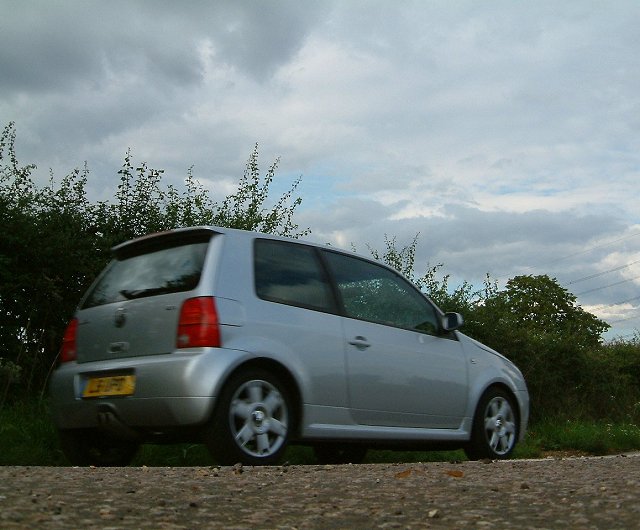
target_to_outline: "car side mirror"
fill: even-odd
[[[448,332],[453,331],[459,328],[464,324],[464,320],[461,314],[454,312],[448,312],[443,315],[442,320],[442,329]]]

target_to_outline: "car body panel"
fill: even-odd
[[[220,385],[215,384],[224,380],[234,368],[250,358],[246,352],[221,348],[206,348],[174,352],[170,354],[85,363],[66,363],[58,368],[52,376],[50,387],[55,424],[62,428],[95,427],[97,423],[96,411],[102,406],[107,405],[117,413],[121,420],[134,427],[141,427],[202,424],[210,416]],[[132,373],[136,379],[135,395],[131,396],[116,397],[83,398],[82,394],[88,378],[109,376]],[[153,410],[154,402],[159,407]]]
[[[392,328],[380,324],[345,318],[344,322],[347,345],[347,358],[350,407],[358,424],[369,425],[436,428],[458,428],[467,410],[467,371],[464,353],[458,341],[409,330]],[[359,346],[363,341],[367,346]]]
[[[91,307],[83,310],[78,322],[78,359],[80,363],[122,358],[171,353],[175,349],[176,341],[175,331],[178,321],[180,306],[184,298],[184,293],[172,293],[162,295]]]

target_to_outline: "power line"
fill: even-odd
[[[640,278],[640,276],[636,276],[636,277],[620,281],[599,287],[578,293],[575,294],[575,296],[579,296],[587,294],[601,290],[611,287],[630,282]]]
[[[557,263],[567,259],[586,254],[595,250],[615,244],[628,239],[640,236],[640,232],[636,232],[632,234],[573,253],[554,260],[547,264]],[[571,281],[564,285],[569,286],[604,276],[611,273],[621,271],[639,263],[640,260],[636,260],[629,263],[596,273],[592,274]],[[579,296],[599,291],[611,287],[624,284],[640,278],[640,275],[636,277],[618,281],[602,286],[586,290],[579,293],[575,296]],[[640,296],[634,296],[625,300],[609,304],[596,306],[596,311],[615,306],[627,303],[640,299]],[[613,325],[640,319],[640,312],[630,316],[612,321],[608,321],[609,325]]]
[[[567,283],[567,286],[571,285],[598,277],[627,268],[635,264],[640,263],[640,260],[636,260],[636,261],[604,271],[587,276],[577,279]]]
[[[640,319],[640,314],[637,314],[637,315],[609,322],[608,322],[610,325],[613,324],[639,319]]]
[[[638,295],[625,300],[609,304],[601,304],[597,306],[600,309],[602,309],[619,305],[630,302],[635,300],[640,299],[640,295]]]
[[[580,255],[585,254],[597,249],[612,245],[621,241],[640,236],[640,232],[636,232],[626,236],[604,243],[567,255],[564,256],[545,263],[537,267],[538,269],[543,265],[549,265]]]
[[[553,264],[573,257],[588,253],[594,250],[612,245],[616,243],[640,236],[640,231],[622,237],[584,249],[549,261],[542,262],[536,265],[530,265],[526,268],[530,270],[535,270],[544,269]],[[637,261],[618,268],[616,268],[575,280],[573,280],[565,285],[567,286],[584,281],[626,268],[640,261],[640,260]],[[494,277],[499,278],[503,275],[495,274],[494,270]],[[557,279],[557,273],[555,276]]]
[[[540,264],[529,268],[539,269],[574,257],[583,255],[598,249],[610,246],[623,241],[640,236],[640,231],[608,241]],[[567,283],[562,283],[566,287],[597,278],[626,269],[640,263],[640,259],[602,271],[572,280]],[[639,279],[640,275],[635,277],[618,281],[598,287],[586,290],[576,294],[575,296],[580,296],[602,290],[611,287],[624,284]],[[624,300],[609,304],[601,304],[594,307],[593,311],[599,311],[603,309],[631,302],[640,299],[640,294]],[[608,322],[610,324],[615,324],[640,319],[640,313],[632,316]]]

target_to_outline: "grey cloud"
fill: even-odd
[[[582,214],[568,211],[556,212],[537,210],[519,213],[495,211],[488,212],[457,205],[445,208],[445,217],[425,221],[425,229],[421,231],[426,246],[434,249],[436,260],[455,267],[462,273],[476,277],[488,272],[495,276],[504,278],[523,273],[546,273],[556,276],[573,264],[554,264],[556,259],[571,253],[587,242],[618,233],[624,225],[621,221],[612,216]]]
[[[114,161],[114,152],[103,152],[113,145],[119,154],[129,147],[154,154],[166,144],[165,150],[157,164],[164,164],[180,153],[183,159],[177,163],[181,169],[194,163],[206,171],[203,178],[219,172],[210,162],[211,145],[225,145],[241,137],[242,157],[257,139],[255,130],[247,136],[239,123],[218,124],[219,118],[203,122],[185,118],[204,100],[223,97],[201,83],[209,59],[200,52],[204,42],[211,42],[215,52],[211,60],[231,66],[243,76],[262,81],[300,49],[306,35],[331,7],[329,3],[280,2],[275,4],[229,1],[176,3],[155,1],[141,2],[116,1],[54,2],[45,1],[23,2],[0,0],[0,93],[0,112],[4,120],[16,120],[21,136],[23,152],[38,153],[28,161],[35,162],[45,171],[52,166],[58,174],[68,171],[91,155],[90,166],[104,167],[104,157]],[[199,131],[198,136],[180,130],[188,126]],[[203,146],[196,150],[193,143],[180,144],[187,139]],[[160,142],[160,146],[147,148],[151,141]]]
[[[355,201],[348,199],[313,213],[305,212],[304,218],[314,230],[314,235],[336,244],[330,237],[340,231],[349,243],[354,243],[358,250],[365,253],[367,245],[380,249],[384,249],[384,237],[395,238],[398,248],[407,245],[418,235],[417,268],[442,264],[443,271],[462,281],[480,284],[486,274],[503,281],[518,274],[548,274],[566,283],[594,269],[592,264],[612,249],[607,249],[571,259],[563,259],[589,246],[590,242],[614,238],[623,231],[625,223],[611,215],[586,215],[571,211],[553,212],[539,210],[519,213],[501,212],[488,212],[467,206],[451,205],[444,207],[442,216],[414,218],[395,221],[388,219],[395,211],[395,207],[385,207],[373,201]]]
[[[41,93],[74,87],[78,83],[91,83],[96,91],[112,76],[149,76],[167,82],[180,84],[197,80],[201,69],[193,41],[183,35],[175,39],[176,21],[152,9],[147,10],[128,2],[37,2],[11,2],[4,6],[0,37],[0,67],[3,73],[1,82],[5,88],[26,93]]]
[[[394,208],[385,206],[376,201],[359,197],[347,197],[312,209],[308,208],[300,212],[300,223],[312,227],[312,235],[314,239],[318,239],[335,244],[332,234],[339,232],[343,233],[349,244],[353,243],[359,246],[369,242],[361,235],[369,233],[370,227],[376,227],[379,221],[386,219],[394,213]],[[358,239],[351,239],[352,235],[358,235]]]
[[[215,13],[212,30],[207,33],[215,45],[216,59],[230,64],[261,81],[270,77],[277,67],[287,62],[300,49],[309,30],[313,26],[327,13],[330,7],[330,3],[287,1],[277,3],[257,2],[242,3],[234,2],[227,2]]]
[[[207,39],[215,44],[216,60],[235,66],[247,75],[263,80],[298,50],[309,30],[329,8],[329,4],[290,2],[267,3],[226,1],[189,3],[161,2],[96,1],[74,2],[14,2],[2,0],[3,17],[0,21],[0,85],[6,90],[41,93],[72,86],[77,81],[91,79],[97,87],[109,76],[141,76],[152,82],[180,85],[200,82],[204,66],[197,46]]]

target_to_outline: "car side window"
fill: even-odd
[[[336,302],[326,274],[315,249],[312,247],[299,244],[263,239],[257,239],[255,243],[255,286],[258,297],[269,301],[329,312],[336,312]]]
[[[439,329],[437,316],[434,308],[416,288],[399,275],[386,268],[364,260],[335,252],[325,251],[324,253],[332,275],[336,282],[346,316],[407,329],[415,330],[430,334],[437,334]]]

